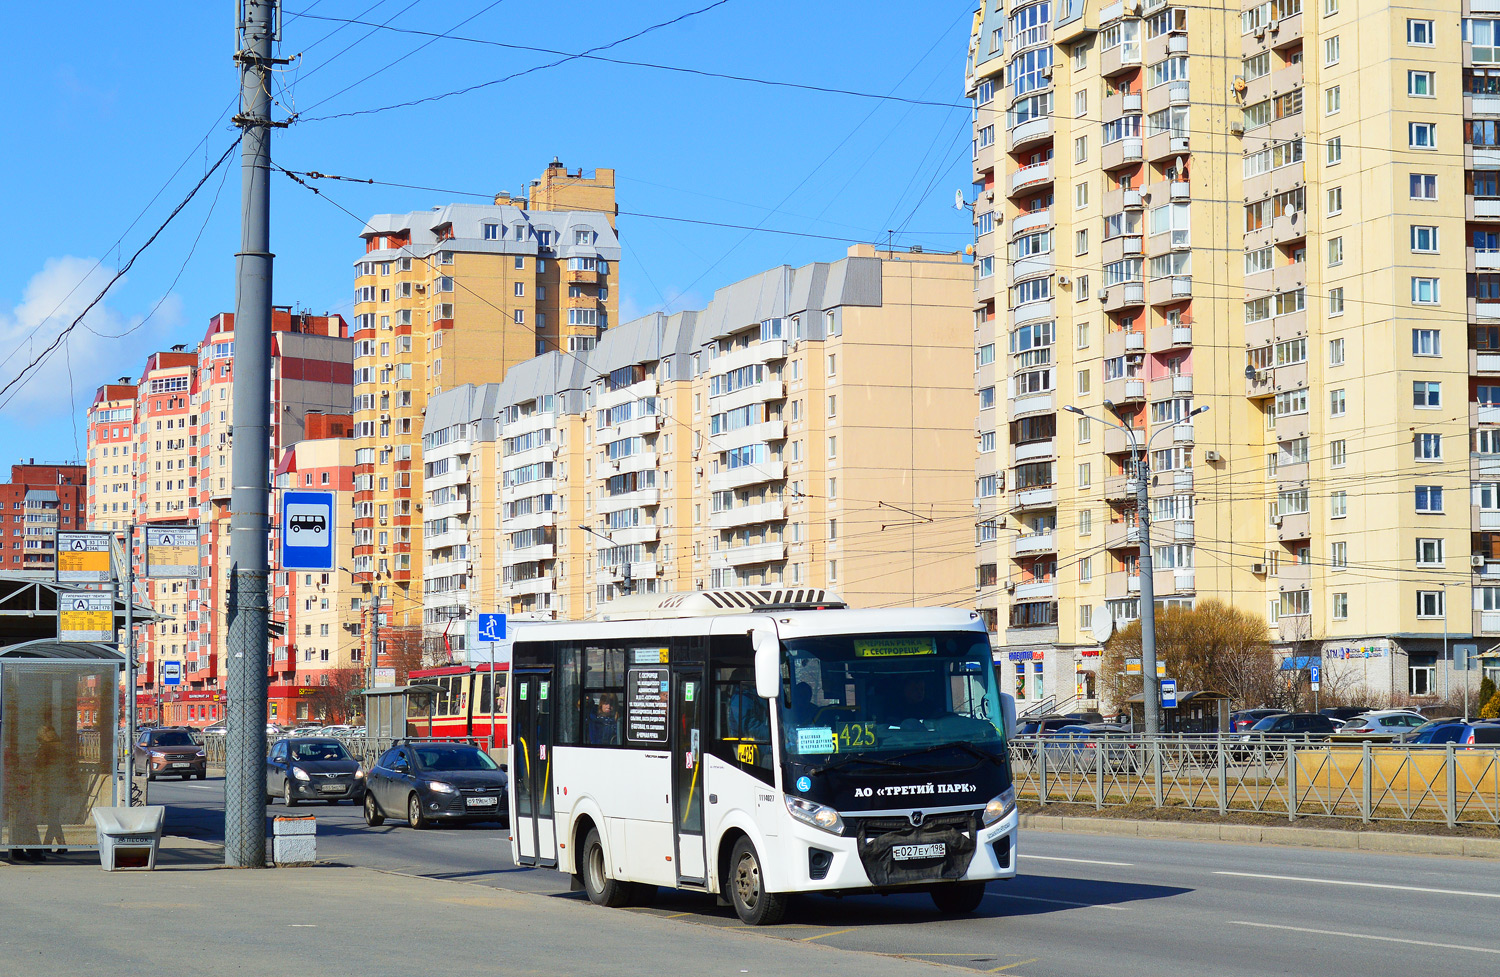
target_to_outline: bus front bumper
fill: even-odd
[[[893,841],[846,823],[844,835],[834,835],[795,821],[782,837],[789,891],[815,891],[893,889],[958,881],[985,881],[1015,877],[1018,814],[1014,809],[996,823],[971,830],[968,838],[945,836],[952,841],[935,841],[940,835],[923,836],[919,831]],[[945,851],[940,856],[932,846],[943,844]]]

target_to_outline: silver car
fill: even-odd
[[[1341,739],[1357,736],[1366,736],[1370,739],[1394,742],[1403,742],[1428,721],[1421,715],[1404,710],[1382,710],[1369,712],[1348,721],[1335,734]]]

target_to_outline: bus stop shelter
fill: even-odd
[[[434,685],[414,685],[379,687],[365,690],[366,704],[366,738],[372,743],[401,738],[431,735],[435,701],[441,689]]]
[[[1162,733],[1170,734],[1207,734],[1229,732],[1230,698],[1227,694],[1209,690],[1177,692],[1177,707],[1160,709]],[[1132,722],[1131,728],[1138,731],[1144,729],[1144,694],[1137,694],[1124,701]]]

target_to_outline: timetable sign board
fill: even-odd
[[[106,532],[69,532],[59,531],[56,535],[56,583],[87,584],[110,583],[113,579],[111,560],[111,534]]]
[[[199,529],[195,527],[146,527],[146,568],[145,575],[149,578],[197,578],[201,576],[199,550]]]
[[[88,592],[72,592],[58,594],[58,640],[65,642],[112,642],[116,640],[114,620],[114,595],[110,593]]]

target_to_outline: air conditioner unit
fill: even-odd
[[[1283,517],[1279,514],[1274,516],[1272,521],[1274,526],[1281,527],[1283,523]]]
[[[1139,16],[1141,12],[1141,5],[1138,1],[1124,4],[1124,13],[1128,16]]]
[[[1270,31],[1273,35],[1279,33],[1279,22],[1273,19],[1268,26]]]
[[[1060,275],[1057,279],[1057,285],[1065,287],[1072,285],[1072,280],[1068,276]]]
[[[1245,131],[1244,123],[1239,121],[1230,122],[1229,130],[1232,135],[1243,135]]]
[[[1005,589],[1008,594],[1014,594],[1017,585],[1013,582],[1006,582]]]
[[[1485,566],[1486,560],[1484,556],[1480,554],[1475,554],[1471,556],[1471,566],[1478,568]]]
[[[1265,27],[1260,27],[1255,32],[1255,38],[1258,40],[1264,40],[1265,36]]]
[[[1265,575],[1267,571],[1265,563],[1252,563],[1250,569],[1253,575]]]
[[[1103,301],[1107,300],[1108,292],[1108,288],[1102,288],[1098,290],[1097,295],[1098,300]]]
[[[1041,69],[1038,73],[1043,80],[1050,80],[1053,76],[1053,71],[1051,67],[1047,67]]]
[[[1206,461],[1211,462],[1217,462],[1221,460],[1221,454],[1215,450],[1207,450],[1204,456]]]
[[[995,195],[993,190],[988,190],[985,194],[985,199],[988,201],[993,202]],[[999,219],[997,214],[997,220]]]

